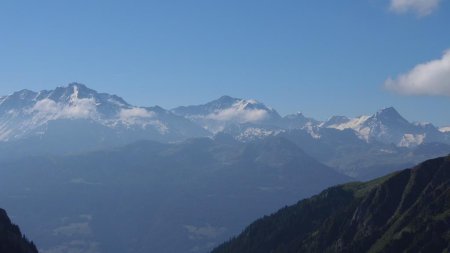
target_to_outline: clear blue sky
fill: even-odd
[[[445,50],[450,48],[450,1],[445,0],[429,15],[421,17],[412,12],[399,14],[389,10],[389,0],[314,1],[218,0],[192,1],[185,0],[175,1],[100,1],[96,0],[14,1],[0,2],[0,94],[4,95],[23,88],[35,90],[49,89],[72,82],[81,82],[96,90],[120,95],[130,103],[143,106],[159,105],[166,108],[182,105],[203,103],[223,95],[257,99],[275,108],[282,114],[299,111],[323,120],[334,114],[353,116],[372,113],[381,107],[394,106],[408,119],[430,121],[438,125],[450,125],[450,97],[430,96],[403,96],[388,92],[382,86],[386,79],[408,71],[417,64],[440,58]]]

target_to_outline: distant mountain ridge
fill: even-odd
[[[399,146],[405,147],[416,146],[425,142],[426,140],[430,142],[439,141],[437,142],[444,141],[448,142],[447,137],[435,127],[431,124],[424,124],[426,123],[417,124],[411,123],[401,116],[396,109],[392,107],[388,107],[377,112],[371,116],[362,116],[352,119],[344,117],[337,118],[333,116],[329,121],[322,123],[322,126],[341,130],[346,129],[353,129],[361,139],[368,141],[379,141],[385,143],[393,143]]]
[[[224,130],[228,126],[235,124],[255,123],[262,124],[269,124],[281,120],[281,116],[273,109],[266,106],[262,103],[258,101],[250,99],[241,99],[228,96],[223,96],[218,99],[202,105],[190,106],[183,106],[172,109],[171,111],[176,114],[187,118],[195,122],[213,133],[216,133]]]
[[[46,129],[56,126],[63,127],[59,122],[78,121],[91,128],[102,128],[105,134],[99,134],[99,136],[109,136],[110,139],[117,138],[122,140],[115,140],[111,142],[124,143],[144,138],[165,141],[176,141],[194,137],[204,136],[209,134],[208,132],[184,118],[175,115],[160,107],[137,107],[129,104],[118,96],[98,92],[78,83],[72,83],[67,86],[57,88],[53,90],[36,92],[23,90],[1,98],[0,103],[0,141],[14,141],[32,137],[41,136],[40,139],[45,138],[45,134],[52,134]],[[61,131],[68,133],[77,134],[77,129],[70,128],[69,123]]]
[[[285,205],[294,203],[300,198],[308,197],[331,185],[347,182],[352,179],[318,162],[289,140],[276,136],[250,142],[242,143],[225,134],[219,134],[214,138],[197,138],[170,144],[151,141],[141,141],[117,148],[75,155],[26,157],[15,161],[0,162],[0,200],[24,227],[29,235],[37,242],[44,253],[91,252],[116,253],[138,253],[207,252],[214,246],[240,231],[247,224],[259,216]]]
[[[166,143],[182,142],[192,138],[213,137],[220,134],[225,134],[240,142],[245,143],[278,136],[292,141],[309,155],[321,162],[349,176],[361,179],[369,179],[397,169],[412,165],[423,160],[447,154],[450,149],[450,132],[438,128],[429,123],[410,123],[391,107],[383,109],[370,116],[351,118],[343,116],[335,116],[326,121],[318,121],[299,112],[282,116],[274,109],[257,100],[236,98],[224,96],[205,104],[179,107],[169,110],[157,106],[149,107],[133,106],[118,96],[98,92],[78,83],[72,83],[68,85],[38,92],[23,90],[0,98],[0,161],[20,159],[27,156],[65,154],[73,154],[112,148],[143,140],[150,140]]]
[[[273,214],[258,220],[249,226],[238,236],[216,248],[213,253],[259,253],[324,252],[449,252],[450,248],[450,156],[425,161],[412,169],[405,170],[365,183],[352,183],[330,188],[311,198],[301,201],[296,205],[284,208]]]
[[[200,105],[182,106],[169,110],[157,106],[151,107],[141,107],[131,105],[118,96],[98,92],[78,83],[72,83],[66,86],[58,87],[53,90],[45,90],[38,92],[27,90],[22,90],[7,96],[0,97],[0,141],[14,141],[35,136],[45,137],[48,128],[52,127],[53,122],[77,120],[103,128],[106,132],[110,132],[109,139],[113,136],[121,136],[112,142],[126,144],[139,139],[148,139],[166,142],[179,141],[194,137],[212,136],[220,132],[225,132],[242,141],[263,138],[293,129],[302,129],[316,138],[320,138],[319,129],[326,128],[332,128],[340,130],[349,129],[359,138],[367,142],[380,142],[388,144],[392,143],[400,147],[414,147],[424,143],[439,142],[450,144],[450,132],[443,128],[439,129],[431,124],[419,123],[415,124],[407,121],[392,107],[386,108],[370,116],[363,116],[351,119],[343,116],[335,116],[323,122],[305,116],[301,113],[290,114],[283,117],[274,109],[256,100],[235,98],[228,96],[223,96],[216,100]]]

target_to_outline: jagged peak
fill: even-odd
[[[96,90],[89,88],[85,85],[80,83],[74,82],[72,82],[65,86],[60,86],[56,88],[53,92],[59,92],[64,91],[62,92],[66,95],[71,95],[76,93],[82,97],[87,95],[91,95],[92,96],[98,94],[98,93]]]
[[[67,87],[71,88],[76,87],[80,89],[89,89],[86,85],[81,83],[76,82],[72,82],[68,84]]]

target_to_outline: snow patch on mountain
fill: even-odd
[[[321,137],[320,133],[319,132],[319,128],[311,123],[307,123],[303,128],[300,129],[306,130],[306,131],[309,135],[315,139],[320,139]]]
[[[450,133],[450,126],[446,126],[448,127],[443,127],[439,128],[439,131],[445,133]]]
[[[251,128],[247,128],[236,137],[237,140],[242,141],[249,141],[258,139],[262,139],[268,136],[270,136],[275,135],[279,133],[279,131],[276,131],[262,128],[250,127]]]
[[[329,120],[332,122],[327,121],[321,125],[324,126],[328,128],[332,128],[340,130],[348,129],[352,129],[357,133],[360,138],[366,141],[369,141],[370,134],[371,132],[371,128],[365,125],[365,124],[370,117],[370,116],[363,115],[352,119],[346,117],[340,116],[339,118],[333,117]]]

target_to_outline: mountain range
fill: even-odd
[[[437,142],[450,143],[450,135],[445,127],[440,129],[429,123],[410,123],[391,107],[383,109],[370,116],[363,116],[351,119],[344,116],[335,116],[326,121],[320,121],[306,117],[300,113],[280,116],[277,111],[255,100],[234,98],[226,96],[202,105],[183,106],[168,110],[158,106],[148,107],[133,106],[118,96],[98,92],[78,83],[72,83],[66,86],[37,92],[26,90],[22,90],[7,96],[0,97],[0,141],[9,142],[31,138],[44,138],[62,131],[76,135],[78,130],[83,134],[87,128],[101,131],[94,143],[100,146],[109,142],[113,144],[125,144],[142,138],[166,142],[180,141],[189,138],[211,136],[220,132],[226,132],[243,141],[250,139],[273,135],[293,129],[303,129],[315,138],[320,138],[320,129],[331,128],[342,130],[350,129],[360,139],[366,142],[380,142],[401,147],[413,147],[424,143]],[[78,121],[80,128],[67,129],[68,121]],[[91,135],[97,136],[97,131]]]
[[[212,251],[214,253],[243,253],[340,252],[449,252],[450,248],[450,156],[426,161],[411,169],[407,169],[366,183],[353,183],[332,187],[309,199],[303,200],[292,206],[286,207],[271,215],[263,217],[250,225],[238,236]]]
[[[207,252],[228,238],[242,230],[247,224],[264,214],[317,193],[330,186],[355,180],[367,180],[411,166],[421,161],[450,153],[449,132],[444,128],[439,129],[431,124],[407,122],[394,108],[385,108],[370,116],[363,116],[352,119],[342,116],[335,116],[326,121],[319,121],[299,113],[282,116],[275,110],[255,100],[234,98],[226,96],[202,105],[183,106],[172,109],[133,106],[118,96],[97,92],[77,82],[53,90],[36,92],[24,90],[0,98],[0,202],[14,217],[38,244],[41,253],[81,252],[85,253],[146,252]]]
[[[133,106],[118,96],[98,92],[78,83],[72,83],[66,86],[38,92],[23,90],[0,98],[0,161],[12,160],[29,156],[74,154],[118,147],[142,140],[150,140],[166,143],[182,142],[191,138],[206,137],[211,138],[219,134],[225,134],[242,143],[278,136],[293,142],[306,153],[320,162],[349,176],[361,179],[370,179],[400,168],[411,166],[423,160],[447,154],[450,150],[450,132],[443,128],[439,129],[430,123],[412,123],[406,120],[392,107],[383,109],[370,116],[363,116],[352,119],[344,116],[335,116],[326,121],[319,121],[299,113],[282,116],[275,110],[255,100],[234,98],[226,96],[202,105],[183,106],[168,110],[158,106],[148,107]]]

